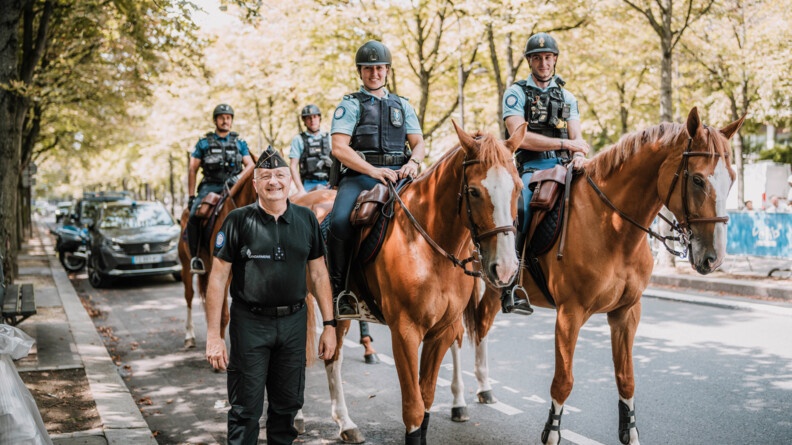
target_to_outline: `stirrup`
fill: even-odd
[[[361,318],[358,303],[358,299],[354,293],[348,290],[342,290],[334,300],[335,318],[339,320],[356,320]],[[344,299],[344,303],[342,303],[342,299]]]
[[[190,273],[198,275],[204,275],[206,272],[203,261],[198,257],[193,257],[190,262]]]
[[[526,289],[518,284],[516,284],[511,287],[504,290],[501,297],[502,301],[502,313],[513,313],[523,315],[531,315],[533,310],[528,299],[528,295]]]

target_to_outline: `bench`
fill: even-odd
[[[33,284],[24,284],[20,285],[12,284],[7,286],[3,285],[0,286],[0,299],[2,302],[2,320],[9,325],[15,326],[36,313],[36,307],[34,293]]]

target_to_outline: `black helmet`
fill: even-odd
[[[321,116],[321,112],[317,106],[313,104],[309,104],[304,107],[301,112],[301,116],[302,118],[307,117],[313,115],[317,115]]]
[[[355,61],[357,66],[391,65],[392,60],[390,52],[387,47],[380,42],[373,40],[367,42],[359,48],[356,54]]]
[[[230,105],[224,104],[220,104],[215,107],[215,108],[213,112],[213,119],[214,119],[219,115],[224,114],[228,114],[232,116],[233,118],[234,114],[234,112]]]
[[[544,53],[548,52],[557,55],[559,54],[558,46],[554,38],[544,32],[540,32],[530,37],[527,42],[524,54],[527,57],[533,54],[540,53]]]

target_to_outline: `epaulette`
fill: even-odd
[[[211,132],[207,132],[202,139],[206,139],[210,137],[215,134],[214,132],[210,131]]]
[[[399,95],[398,97],[399,97],[409,102],[410,99],[404,96]]]
[[[347,100],[356,99],[354,95],[352,94],[346,94],[348,95],[344,95],[343,99]]]
[[[560,76],[556,75],[555,78],[556,83],[559,87],[563,87],[565,84],[565,82]]]
[[[237,137],[240,135],[236,132],[232,132],[234,131],[230,132],[229,131],[229,135],[233,137]]]

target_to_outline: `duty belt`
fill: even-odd
[[[557,158],[569,158],[568,150],[564,150],[546,151],[540,152],[525,150],[519,150],[516,156],[516,160],[518,165],[520,165],[526,162],[548,159]]]
[[[375,166],[400,166],[404,165],[407,161],[407,157],[404,155],[399,154],[399,155],[378,154],[359,152],[357,152],[360,156],[364,158],[367,162]]]
[[[305,306],[305,300],[302,300],[292,305],[287,306],[267,307],[251,304],[240,299],[233,300],[233,304],[241,307],[256,315],[274,317],[282,317],[290,315],[297,312]]]

